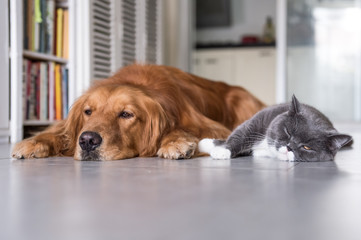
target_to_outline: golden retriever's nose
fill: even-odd
[[[88,152],[95,150],[98,146],[99,147],[102,141],[102,140],[101,136],[97,133],[96,132],[86,131],[81,134],[79,138],[79,144],[82,149]]]

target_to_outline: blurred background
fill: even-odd
[[[0,92],[1,103],[0,140],[4,142],[14,142],[23,138],[28,130],[44,127],[67,116],[68,109],[77,97],[81,95],[94,80],[108,77],[122,67],[135,62],[170,65],[210,79],[244,87],[269,105],[288,101],[294,93],[300,101],[317,107],[334,121],[350,122],[361,121],[361,0],[82,0],[14,0],[1,2],[0,11],[0,47],[0,73],[2,77]]]

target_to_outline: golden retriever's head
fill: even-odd
[[[100,86],[91,89],[79,99],[75,103],[70,112],[67,121],[66,127],[71,128],[75,132],[74,137],[75,151],[74,158],[78,160],[112,160],[128,158],[139,156],[154,156],[157,151],[162,133],[166,130],[168,122],[164,111],[160,104],[154,100],[144,92],[137,88],[125,85],[109,85],[105,86]]]

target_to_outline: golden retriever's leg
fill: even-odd
[[[198,138],[192,135],[181,130],[174,130],[167,135],[163,137],[160,148],[156,154],[160,157],[171,159],[186,159],[190,158],[194,155],[197,148],[197,144],[199,140]]]
[[[27,139],[26,139],[16,144],[12,152],[12,157],[20,159],[27,158],[43,158],[48,157],[50,152],[50,148],[49,144],[42,141],[38,141],[36,136],[31,138]]]
[[[65,144],[65,136],[56,131],[60,127],[56,126],[62,124],[58,124],[33,137],[24,140],[20,142],[15,145],[12,151],[12,157],[19,159],[28,158],[43,158],[51,156],[68,155],[70,154],[66,154],[67,150],[67,144]]]

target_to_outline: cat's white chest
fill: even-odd
[[[252,150],[253,154],[251,154],[255,157],[268,157],[272,158],[275,157],[281,160],[295,161],[294,160],[294,153],[291,151],[287,151],[287,147],[283,146],[277,150],[274,146],[268,144],[268,143],[267,139],[265,139],[253,146]]]

